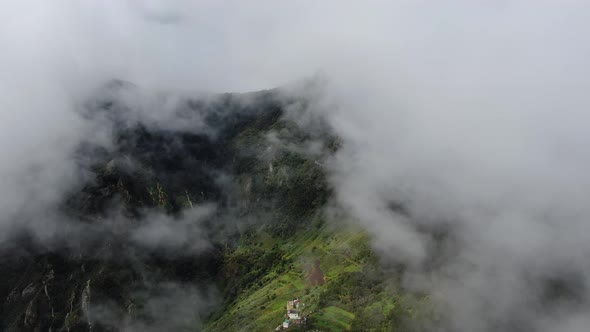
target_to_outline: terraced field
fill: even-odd
[[[322,227],[302,231],[281,243],[278,248],[268,240],[268,234],[260,234],[255,241],[268,250],[278,250],[283,253],[281,260],[289,263],[284,271],[273,270],[261,276],[260,281],[246,291],[233,302],[228,305],[223,316],[211,322],[207,327],[206,331],[272,331],[284,320],[287,301],[297,298],[301,299],[300,313],[308,318],[305,328],[310,330],[329,331],[356,331],[360,329],[368,331],[422,331],[422,321],[428,321],[432,316],[430,302],[427,297],[400,291],[393,280],[386,280],[379,274],[375,257],[368,245],[368,234],[353,228],[335,228],[328,224],[320,223]],[[311,283],[309,274],[317,265],[325,278],[322,284]],[[294,331],[300,328],[295,326],[288,329]]]
[[[226,314],[221,318],[208,326],[208,331],[215,331],[239,329],[253,331],[273,330],[284,319],[286,302],[299,297],[306,306],[302,309],[304,315],[314,311],[313,315],[319,315],[319,298],[328,284],[344,273],[360,271],[363,266],[363,261],[358,244],[363,243],[367,240],[367,235],[355,229],[345,229],[334,233],[332,228],[324,225],[318,230],[303,231],[298,235],[281,244],[281,250],[286,253],[283,259],[290,261],[289,269],[281,273],[273,271],[262,277],[263,286],[252,289],[232,304]],[[323,325],[335,324],[348,329],[354,315],[332,305],[323,321]],[[325,276],[326,282],[321,285],[309,281],[309,267],[317,264]],[[344,316],[332,314],[336,312],[348,313]],[[267,236],[263,234],[259,237],[263,240]]]

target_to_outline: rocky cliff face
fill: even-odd
[[[115,81],[88,104],[82,114],[91,121],[101,120],[110,136],[108,145],[92,141],[82,142],[72,161],[79,164],[84,181],[70,190],[59,210],[65,229],[53,241],[40,243],[24,231],[0,248],[0,331],[94,331],[199,329],[213,312],[238,292],[240,283],[229,271],[224,256],[240,238],[250,230],[266,227],[279,236],[288,236],[288,228],[302,216],[325,204],[329,190],[320,166],[285,142],[302,148],[312,141],[321,144],[319,156],[335,149],[335,140],[328,135],[306,132],[282,116],[292,101],[281,98],[273,91],[245,95],[208,96],[206,100],[186,98],[176,108],[174,117],[186,118],[189,125],[198,114],[199,130],[188,125],[163,126],[161,122],[134,118],[132,106],[120,99],[121,91],[133,92],[135,86]]]

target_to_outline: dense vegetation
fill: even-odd
[[[325,219],[324,209],[331,195],[323,164],[338,148],[340,142],[323,126],[307,131],[284,115],[292,100],[281,98],[273,90],[245,96],[226,94],[207,101],[187,100],[183,111],[205,114],[205,121],[212,133],[168,129],[152,124],[130,121],[124,115],[129,110],[116,99],[99,98],[89,105],[88,119],[106,114],[112,126],[113,146],[102,146],[89,141],[81,144],[75,159],[87,176],[85,182],[71,190],[60,209],[64,216],[84,226],[85,233],[73,233],[68,241],[49,247],[39,246],[25,234],[11,245],[0,249],[0,298],[6,299],[0,310],[0,330],[17,331],[115,331],[125,329],[235,331],[266,331],[274,329],[284,319],[286,302],[295,298],[302,300],[307,321],[300,329],[331,331],[352,330],[389,330],[408,331],[431,319],[425,297],[403,293],[397,280],[383,274],[362,230],[336,225],[337,221]],[[216,210],[199,225],[206,245],[196,252],[180,247],[154,249],[144,244],[129,241],[127,233],[148,220],[153,213],[166,216],[179,223],[185,210],[214,203]],[[154,304],[153,298],[174,297],[175,287],[200,293],[213,285],[219,292],[206,306],[180,308],[191,313],[188,320],[178,318],[178,307],[170,312],[167,304]]]

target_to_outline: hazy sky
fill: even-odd
[[[587,324],[590,240],[588,199],[590,192],[589,115],[590,5],[586,1],[239,1],[37,1],[3,1],[0,13],[0,156],[0,231],[12,227],[16,215],[45,210],[72,180],[69,154],[88,129],[72,110],[96,87],[109,78],[127,79],[142,86],[189,91],[248,91],[290,83],[320,73],[328,83],[315,108],[329,119],[346,144],[332,163],[332,178],[340,204],[373,233],[375,249],[390,258],[414,265],[416,275],[408,275],[408,283],[430,290],[451,308],[455,331],[482,331],[522,326],[538,330],[585,331]],[[430,244],[428,236],[416,233],[413,226],[451,224],[459,251],[434,275],[419,274]],[[580,305],[557,304],[548,307],[539,300],[543,280],[565,275],[579,281]],[[410,221],[386,209],[393,201],[405,202],[413,217]]]

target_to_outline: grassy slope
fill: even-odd
[[[392,331],[422,330],[418,324],[411,323],[412,327],[408,327],[408,321],[424,321],[428,316],[428,298],[402,293],[394,286],[384,286],[384,279],[369,277],[375,266],[374,256],[368,250],[368,238],[365,232],[353,228],[335,229],[317,222],[310,229],[301,231],[291,239],[271,241],[266,234],[259,235],[262,244],[269,247],[280,241],[281,248],[285,254],[283,258],[292,262],[284,272],[272,271],[262,277],[262,283],[241,293],[237,300],[230,304],[222,316],[208,325],[206,331],[271,331],[282,322],[285,316],[286,302],[299,297],[305,305],[303,312],[310,317],[308,328],[323,331]],[[325,284],[314,286],[310,284],[306,267],[318,260],[325,277]],[[353,278],[360,277],[369,280],[366,284]]]
[[[352,258],[358,249],[351,245],[356,242],[364,241],[366,237],[365,233],[350,229],[342,230],[335,233],[330,232],[326,225],[304,231],[292,238],[282,242],[280,245],[285,253],[284,258],[293,262],[285,272],[279,273],[273,271],[263,277],[265,281],[262,287],[254,288],[243,294],[231,305],[223,316],[208,327],[210,331],[236,330],[253,331],[259,331],[272,330],[284,320],[286,302],[295,298],[301,298],[306,305],[304,312],[318,311],[318,299],[322,291],[330,281],[336,279],[343,273],[362,270],[362,260]],[[327,282],[320,286],[311,286],[307,277],[308,273],[304,267],[313,263],[316,259],[320,259],[320,266]],[[324,319],[324,326],[343,322],[345,326],[350,326],[350,320],[354,315],[340,309],[347,319],[343,319],[338,315],[326,315]],[[266,234],[262,234],[260,238],[265,240],[264,245],[269,246],[273,241],[269,241]],[[332,307],[333,312],[337,307]]]
[[[332,227],[319,217],[329,193],[323,169],[308,156],[282,149],[269,159],[263,160],[269,144],[264,135],[265,130],[252,127],[242,130],[235,140],[234,150],[254,153],[237,154],[236,162],[237,180],[243,191],[240,203],[248,202],[251,210],[262,210],[257,201],[273,200],[271,223],[241,238],[241,244],[226,253],[224,279],[231,282],[225,298],[231,299],[206,327],[205,331],[271,331],[284,320],[287,301],[299,298],[305,303],[304,314],[309,314],[308,329],[324,331],[386,331],[393,330],[404,331],[417,330],[408,326],[406,321],[423,320],[424,300],[418,297],[401,292],[391,275],[385,276],[377,267],[377,260],[370,248],[368,236],[364,231],[350,227]],[[285,142],[301,145],[306,139],[293,123],[274,120],[270,127]],[[311,285],[309,273],[318,260],[326,282],[321,285]]]

